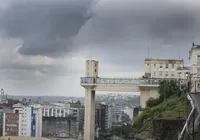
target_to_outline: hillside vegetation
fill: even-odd
[[[170,80],[172,81],[164,81],[160,83],[159,90],[158,89],[159,95],[160,95],[158,99],[149,99],[147,102],[147,107],[136,119],[133,124],[133,133],[138,137],[145,140],[154,140],[156,136],[156,131],[158,126],[154,125],[157,123],[161,126],[164,121],[173,122],[171,125],[175,124],[174,122],[178,122],[181,118],[181,120],[185,120],[189,111],[189,107],[187,98],[186,94],[188,90],[188,86],[187,85],[183,85],[180,87],[178,82],[174,80]],[[183,124],[180,124],[179,128],[181,128]],[[160,136],[162,133],[162,131],[160,131]]]

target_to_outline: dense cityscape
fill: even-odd
[[[16,136],[39,137],[45,137],[53,139],[57,138],[66,140],[69,139],[73,140],[79,139],[79,140],[83,139],[84,115],[84,103],[79,100],[67,98],[61,101],[48,102],[48,99],[46,101],[39,97],[35,98],[35,99],[30,97],[26,98],[14,97],[4,94],[4,90],[2,88],[1,95],[1,136]],[[96,135],[102,135],[112,129],[110,128],[121,126],[125,123],[131,125],[133,120],[136,116],[138,110],[137,108],[135,114],[133,109],[139,107],[139,96],[125,93],[123,94],[110,94],[102,94],[98,95],[96,102],[95,120],[96,130]],[[117,137],[116,135],[112,137]],[[51,97],[46,97],[47,98]]]
[[[5,137],[42,137],[51,139],[62,140],[73,139],[82,140],[89,136],[93,140],[92,131],[85,123],[90,120],[94,125],[94,139],[111,139],[115,140],[120,139],[146,139],[152,135],[148,134],[142,134],[148,127],[146,126],[143,131],[138,131],[137,125],[136,125],[143,115],[141,127],[145,125],[144,114],[150,109],[163,104],[172,97],[181,101],[172,104],[168,103],[165,109],[169,106],[182,104],[173,108],[177,111],[178,109],[179,115],[172,116],[168,116],[168,113],[173,110],[159,112],[169,117],[161,121],[168,121],[170,128],[177,123],[179,123],[178,128],[164,131],[165,135],[171,139],[183,138],[183,134],[190,135],[190,132],[186,133],[186,127],[190,128],[199,126],[198,119],[199,113],[197,113],[192,125],[190,113],[192,113],[194,105],[192,99],[199,88],[199,81],[195,80],[198,75],[199,58],[200,46],[193,43],[190,53],[189,53],[192,66],[185,66],[184,60],[174,59],[155,59],[147,58],[144,62],[144,75],[137,79],[135,78],[130,79],[124,78],[98,78],[98,62],[93,60],[86,60],[86,77],[81,79],[81,84],[86,90],[85,100],[80,98],[64,97],[56,101],[56,97],[52,97],[55,101],[48,101],[51,96],[22,98],[15,96],[10,96],[4,93],[4,89],[1,89],[1,120],[1,131],[1,135]],[[88,100],[87,93],[89,88],[93,88],[91,95],[97,90],[101,91],[105,89],[111,91],[138,91],[135,87],[139,87],[140,95],[137,95],[129,93],[117,94],[113,93],[101,94],[97,94],[96,98]],[[189,84],[193,79],[195,82],[195,86],[192,86],[190,91]],[[192,132],[198,134],[200,131],[196,127]],[[88,105],[94,99],[94,112],[92,112],[93,103]],[[187,100],[187,109],[183,106]],[[158,133],[159,137],[163,137],[161,132]],[[154,126],[154,131],[157,131],[157,126]],[[90,130],[90,134],[86,135],[88,129]],[[149,119],[156,116],[151,114]],[[175,86],[172,90],[170,89],[172,85]],[[167,85],[167,81],[169,86],[165,87],[165,82]],[[197,73],[197,75],[192,75],[192,73]],[[199,104],[195,104],[197,109]],[[157,117],[161,119],[163,115]],[[88,75],[91,71],[92,76]],[[95,121],[93,122],[92,121],[93,116]],[[165,89],[161,89],[163,85]],[[87,115],[95,115],[89,117]],[[188,93],[190,92],[194,94],[193,95]],[[160,124],[161,122],[155,122]]]
[[[200,2],[196,0],[72,0],[0,0],[0,128],[0,140],[200,140],[200,25]]]

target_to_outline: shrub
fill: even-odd
[[[146,105],[148,107],[153,107],[161,103],[163,101],[161,100],[158,98],[159,99],[149,98],[151,99],[147,100]]]

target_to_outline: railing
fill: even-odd
[[[81,77],[81,84],[125,84],[140,85],[145,84],[154,85],[158,85],[161,81],[166,80],[173,80],[171,79],[160,79],[152,78],[148,79],[142,78],[135,79],[137,78],[102,78],[86,77]],[[185,82],[187,80],[183,79],[173,79],[176,80],[180,80],[181,83]]]
[[[188,97],[187,95],[189,102],[190,100],[190,103],[192,107],[192,109],[189,115],[183,128],[178,138],[178,140],[183,140],[184,136],[188,135],[189,131],[188,133],[189,125],[190,122],[193,118],[192,117],[195,110],[195,108],[194,103],[192,98],[188,93]],[[185,140],[189,140],[189,137],[185,139]]]

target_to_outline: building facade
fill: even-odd
[[[145,77],[150,78],[179,78],[179,74],[177,73],[177,69],[180,67],[184,67],[184,60],[170,59],[145,59],[145,67],[144,65],[145,73]]]
[[[42,135],[42,116],[40,107],[36,108],[29,106],[24,106],[21,104],[17,104],[13,105],[14,109],[13,108],[13,113],[4,113],[3,126],[4,126],[3,133],[4,136],[13,136],[13,133],[15,134],[14,136],[24,136],[37,137],[41,137]],[[8,132],[8,131],[13,129],[13,126],[18,128],[14,128],[16,132],[9,133]],[[11,126],[9,126],[9,122],[10,123],[13,122],[13,124],[11,124]]]
[[[102,131],[106,131],[104,130],[108,129],[108,105],[100,104],[96,104],[95,107],[95,124],[96,128],[100,128]]]
[[[4,122],[3,125],[3,136],[20,136],[21,132],[20,126],[21,124],[20,125],[21,119],[21,115],[18,113],[4,113],[3,122]]]
[[[113,124],[112,122],[113,126],[114,126],[121,121],[122,113],[122,106],[117,104],[113,104],[112,107],[112,112]]]
[[[192,90],[193,94],[195,92],[200,92],[200,80],[199,82],[200,78],[200,45],[196,45],[193,43],[191,50],[189,52],[189,57],[191,65],[191,68],[190,77],[192,81]]]

